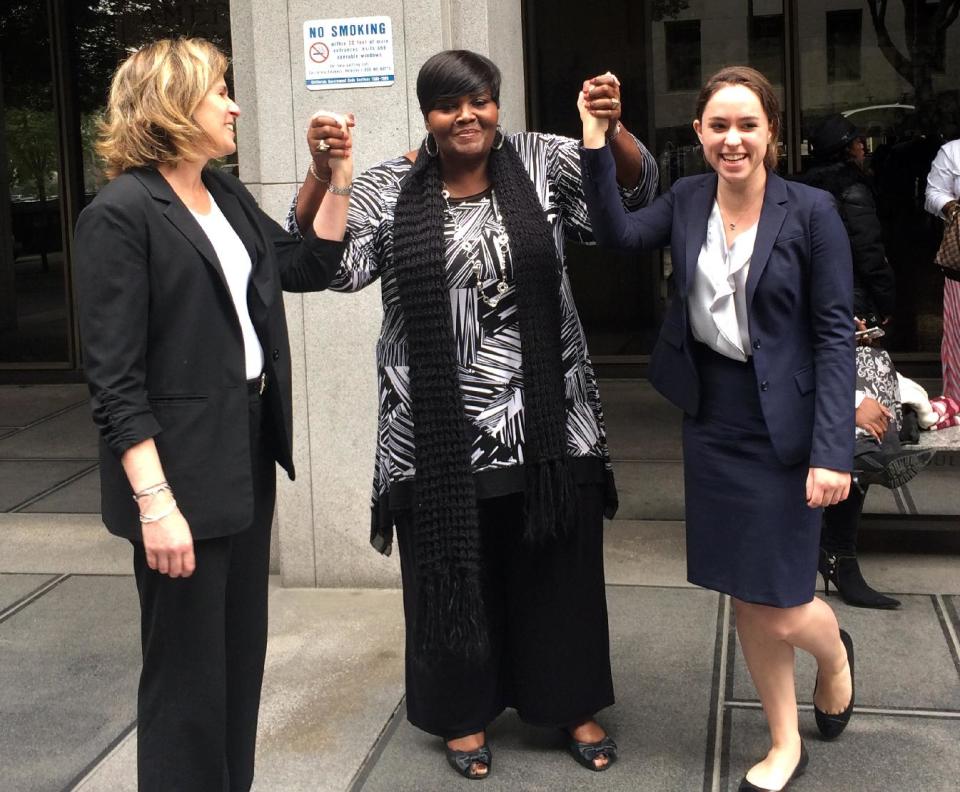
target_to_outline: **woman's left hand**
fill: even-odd
[[[621,105],[620,82],[614,73],[609,72],[584,81],[582,89],[585,109],[596,118],[608,119],[610,128],[614,128],[621,115]]]
[[[582,137],[583,143],[586,148],[595,149],[603,148],[606,144],[606,135],[608,124],[607,120],[595,116],[587,109],[584,95],[582,91],[578,94],[577,105],[583,128]]]
[[[810,467],[806,481],[806,499],[808,507],[813,508],[825,507],[837,504],[848,497],[851,483],[851,474],[824,468]]]

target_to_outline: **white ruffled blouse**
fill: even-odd
[[[746,302],[746,284],[757,231],[757,223],[739,235],[731,247],[727,247],[723,221],[716,201],[708,219],[706,238],[700,252],[689,296],[689,317],[694,338],[726,357],[743,362],[747,361],[751,348]]]

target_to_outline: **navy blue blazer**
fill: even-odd
[[[855,346],[850,242],[830,194],[807,185],[787,181],[769,172],[747,283],[748,320],[758,392],[766,424],[776,456],[787,466],[808,460],[808,465],[842,471],[852,470],[854,440]],[[626,251],[649,250],[671,245],[675,298],[669,306],[650,362],[649,379],[656,389],[691,416],[697,416],[701,386],[691,347],[694,341],[688,319],[687,298],[716,194],[718,178],[714,172],[680,179],[648,207],[629,213],[623,208],[616,185],[614,159],[606,146],[600,149],[581,149],[584,191],[597,243]]]

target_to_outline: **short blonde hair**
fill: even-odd
[[[174,164],[184,159],[203,158],[213,142],[192,118],[195,110],[214,84],[225,74],[230,60],[213,43],[201,38],[159,39],[136,50],[118,67],[112,79],[107,109],[99,128],[99,138],[95,148],[104,161],[107,178],[112,179],[131,168],[166,163]]]

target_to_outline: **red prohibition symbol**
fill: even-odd
[[[330,52],[326,44],[322,42],[316,42],[310,46],[309,53],[310,59],[315,63],[323,63],[328,59]]]

